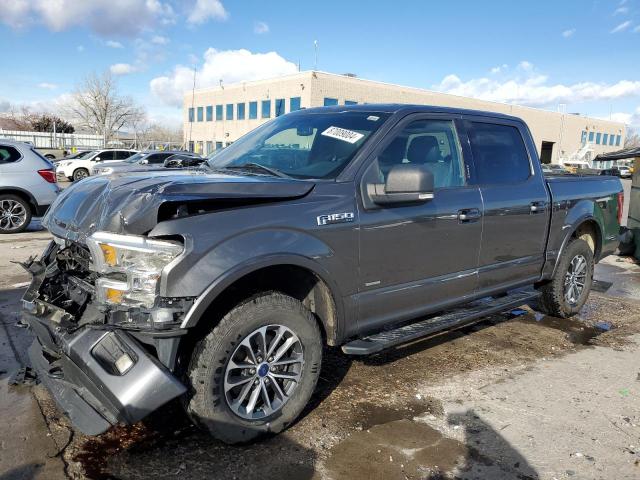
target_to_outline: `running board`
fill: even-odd
[[[459,328],[478,321],[483,317],[515,308],[539,297],[540,293],[531,289],[523,289],[510,292],[508,295],[497,298],[487,297],[444,312],[436,316],[397,328],[366,336],[352,341],[342,346],[342,350],[345,354],[354,355],[367,355],[420,338],[432,335],[447,330]]]

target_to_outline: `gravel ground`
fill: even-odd
[[[256,444],[231,447],[209,439],[186,420],[178,404],[170,404],[137,425],[118,427],[98,437],[88,438],[74,431],[54,407],[46,391],[39,386],[31,388],[44,415],[37,417],[60,453],[61,468],[69,478],[119,479],[164,478],[194,479],[199,478],[375,479],[458,478],[638,478],[640,474],[635,448],[640,449],[638,370],[640,321],[640,298],[636,294],[640,278],[640,267],[613,256],[598,268],[598,278],[615,284],[605,293],[593,293],[580,316],[571,320],[549,319],[527,308],[510,314],[493,316],[474,326],[362,359],[353,359],[328,348],[317,392],[299,421],[284,433]],[[0,283],[0,314],[8,325],[15,320],[25,275],[7,261],[40,252],[48,238],[46,232],[33,232],[0,247],[0,264],[4,270]],[[14,329],[13,335],[29,335],[24,329]],[[605,410],[608,418],[591,413]]]

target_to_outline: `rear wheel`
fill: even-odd
[[[567,318],[578,313],[588,298],[593,279],[594,261],[594,255],[587,242],[581,239],[574,239],[566,246],[561,255],[553,279],[548,283],[540,287],[541,293],[539,304],[540,310],[549,315],[562,318]]]
[[[246,442],[268,433],[279,433],[296,419],[308,402],[315,388],[320,370],[322,351],[322,340],[315,317],[297,299],[278,293],[266,293],[234,307],[220,322],[195,348],[189,367],[188,376],[192,386],[192,395],[187,406],[188,413],[195,422],[215,437],[228,443]]]
[[[89,173],[87,169],[83,168],[77,168],[73,173],[73,181],[79,181],[89,176]]]
[[[28,226],[32,217],[32,213],[28,202],[22,198],[15,195],[6,194],[0,196],[0,234],[17,233],[24,231]]]

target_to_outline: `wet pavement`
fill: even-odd
[[[0,316],[7,334],[2,338],[0,400],[2,419],[15,419],[12,424],[1,426],[0,478],[31,478],[37,464],[42,478],[142,479],[251,478],[323,479],[514,478],[640,478],[640,401],[640,336],[640,266],[613,256],[597,267],[598,289],[578,317],[568,320],[546,317],[528,307],[488,318],[479,324],[362,359],[348,358],[335,349],[327,349],[318,389],[301,419],[283,434],[250,445],[230,447],[207,437],[188,421],[175,401],[136,425],[118,427],[94,439],[73,431],[41,387],[6,387],[7,377],[21,365],[30,333],[14,326],[26,275],[8,261],[40,253],[48,239],[46,232],[33,232],[0,239]]]

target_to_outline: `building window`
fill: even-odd
[[[620,146],[621,142],[621,135],[617,135],[616,137],[616,141],[615,145],[618,146]]]
[[[221,105],[216,105],[216,120],[218,121],[222,121],[223,119],[223,106]]]
[[[581,143],[584,144],[586,143],[587,139],[587,133],[586,131],[582,131],[581,138]]]
[[[245,118],[245,103],[240,103],[238,104],[237,105],[237,119],[240,120],[244,120]]]
[[[271,114],[271,104],[270,100],[263,100],[262,103],[262,118],[270,118]]]
[[[609,137],[609,145],[612,146],[614,145],[615,137],[615,135],[611,134]]]
[[[588,139],[591,144],[594,140],[594,132],[592,131],[590,132],[589,133]]]
[[[596,144],[599,145],[601,144],[601,137],[602,135],[599,131],[596,135]]]
[[[325,97],[324,100],[324,106],[329,106],[338,105],[338,99]]]
[[[299,97],[293,97],[291,98],[290,99],[290,104],[289,111],[291,112],[296,111],[301,109],[301,98]]]
[[[358,102],[356,101],[349,100],[345,100],[345,105],[357,105]]]
[[[189,141],[188,144],[188,149],[190,152],[194,152],[194,141]]]
[[[249,103],[249,119],[255,119],[259,118],[256,116],[258,115],[257,110],[257,102],[255,101]]]
[[[215,141],[216,150],[222,149],[223,147],[223,142],[217,141],[216,143]]]
[[[194,109],[192,106],[188,111],[188,116],[189,122],[194,122]]]
[[[203,120],[203,114],[204,108],[202,107],[197,107],[197,120],[198,122],[202,122]]]
[[[213,149],[213,142],[211,141],[207,141],[206,144],[206,154],[208,155],[212,153]]]
[[[207,106],[206,109],[206,121],[208,122],[213,120],[213,107],[211,106]]]
[[[276,117],[285,114],[285,99],[276,99],[275,102],[275,115]]]
[[[233,112],[234,108],[233,104],[227,104],[226,107],[226,120],[233,120],[234,117]]]
[[[201,154],[203,153],[203,143],[202,141],[198,141],[196,144],[196,153]]]

